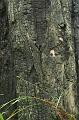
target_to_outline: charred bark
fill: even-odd
[[[8,6],[7,1],[3,0],[1,0],[0,3],[0,95],[1,93],[0,98],[0,105],[1,105],[15,98],[16,96],[16,84],[14,72],[14,62],[13,53],[11,41],[10,35],[9,32],[10,34],[9,29],[10,31],[9,27],[8,12]],[[11,109],[15,109],[13,108],[15,107],[9,108],[7,111],[6,106],[3,110],[5,114],[4,116],[9,117],[9,116],[11,113]]]

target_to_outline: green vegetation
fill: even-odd
[[[50,100],[45,99],[41,99],[33,96],[34,97],[30,96],[21,96],[23,97],[19,97],[8,102],[2,105],[1,104],[0,110],[4,108],[5,110],[5,113],[4,110],[1,114],[0,112],[0,120],[4,120],[4,114],[6,113],[6,109],[5,109],[7,105],[9,105],[9,106],[7,110],[16,103],[21,102],[23,100],[27,101],[26,100],[28,99],[28,103],[29,102],[35,99],[36,100],[38,100],[40,102],[39,105],[42,103],[45,105],[50,106],[51,110],[51,113],[50,118],[53,120],[76,120],[74,115],[67,113],[61,106],[57,106],[57,103],[49,101]],[[26,107],[22,108],[18,108],[14,110],[6,120],[10,120],[17,114],[31,107],[37,106],[37,104],[32,104],[34,105],[27,105]]]
[[[3,116],[0,112],[0,120],[4,120]]]

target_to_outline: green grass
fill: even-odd
[[[7,105],[9,110],[9,105],[10,107],[13,106],[15,104],[24,100],[27,100],[27,98],[29,103],[30,101],[35,100],[39,101],[39,106],[41,103],[47,106],[51,107],[52,111],[55,111],[51,113],[51,119],[54,120],[76,120],[74,115],[67,113],[62,107],[58,105],[58,101],[57,103],[53,101],[54,102],[47,100],[49,99],[43,99],[33,96],[21,96],[23,97],[19,97],[12,100],[2,105],[1,104],[0,110],[2,110],[4,108],[5,109]],[[31,104],[27,105],[25,106],[27,107],[22,108],[18,108],[14,110],[6,120],[11,120],[16,114],[20,113],[28,108],[35,106],[36,106],[36,104],[30,105]],[[0,112],[0,120],[4,120],[4,116],[3,118],[4,114],[4,112],[3,110],[1,114]]]

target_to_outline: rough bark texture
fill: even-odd
[[[7,29],[9,28],[8,25],[8,19],[6,6],[5,2],[1,1],[0,2],[0,93],[3,94],[0,98],[0,103],[3,103],[11,98],[11,96],[14,96],[11,94],[15,94],[12,92],[14,92],[12,83],[13,79],[13,75],[12,72],[13,74],[12,68],[13,70],[12,65],[11,50],[11,45],[9,40],[8,37],[9,30]]]
[[[12,51],[13,46],[12,45],[11,38],[9,36],[9,26],[8,15],[8,11],[7,7],[8,7],[7,1],[3,0],[1,0],[0,3],[0,105],[9,101],[16,97],[16,83],[15,85],[16,81],[15,83],[16,80],[14,78],[14,66],[13,68],[14,63]],[[6,110],[5,112],[9,114],[10,111]]]
[[[77,101],[76,99],[77,103],[77,107],[79,112],[79,1],[77,0],[73,1],[75,0],[72,0],[72,16],[71,14],[72,20],[72,30],[74,43],[75,49],[75,56],[76,66],[77,80],[77,85],[76,83],[77,89]],[[79,119],[79,115],[78,113],[77,120]]]
[[[49,99],[49,100],[57,102],[60,97],[61,97],[59,104],[63,106],[68,112],[73,113],[75,114],[77,110],[75,101],[76,91],[75,85],[77,80],[76,75],[75,62],[74,47],[74,43],[72,38],[71,21],[71,4],[72,6],[71,0],[7,0],[8,11],[9,27],[9,40],[7,43],[7,47],[8,48],[4,47],[1,53],[4,57],[0,57],[1,60],[2,58],[2,62],[0,65],[2,68],[0,70],[2,70],[1,74],[1,78],[0,82],[3,83],[2,81],[3,79],[5,84],[10,86],[7,90],[7,86],[4,90],[4,87],[6,86],[0,87],[1,91],[3,90],[10,91],[10,96],[13,92],[15,87],[11,87],[11,86],[15,85],[15,79],[17,83],[16,89],[17,87],[17,92],[18,96],[27,96],[25,95],[38,97],[44,99]],[[52,120],[51,115],[51,109],[47,106],[42,103],[39,105],[40,102],[36,100],[30,100],[30,102],[26,100],[22,101],[18,104],[19,108],[25,107],[26,105],[31,104],[37,104],[37,106],[32,106],[20,113],[18,118],[20,120]],[[6,31],[4,29],[8,24],[5,25],[5,21],[1,23],[1,20],[7,20],[5,15],[5,19],[1,19],[0,22],[2,26],[4,25],[5,26],[0,28],[1,31],[5,31],[0,33],[4,34],[2,37],[0,37],[0,44],[4,44],[1,41],[4,42],[4,38],[1,38],[4,37],[5,37]],[[8,68],[7,65],[3,66],[1,65],[4,65],[3,61],[4,62],[8,64]],[[5,69],[7,69],[7,73],[3,72],[6,71]],[[15,76],[13,72],[13,71],[15,70]],[[9,51],[5,52],[5,49]],[[11,62],[7,62],[8,59]],[[7,81],[8,79],[8,84],[6,83]],[[4,67],[4,71],[3,70]]]

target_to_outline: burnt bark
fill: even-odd
[[[1,0],[0,3],[0,105],[1,105],[15,98],[16,96],[16,83],[14,73],[14,62],[12,46],[10,35],[9,32],[10,34],[9,29],[10,31],[9,27],[8,12],[8,6],[7,1],[3,0]],[[6,107],[2,110],[1,111],[5,112],[4,116],[9,117],[9,116],[11,113],[11,109],[13,109],[13,106],[10,110],[10,107],[7,111]]]

